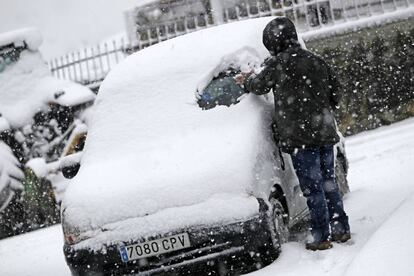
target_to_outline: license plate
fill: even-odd
[[[122,261],[126,262],[143,258],[148,257],[154,256],[165,253],[171,252],[182,249],[187,248],[191,246],[188,233],[183,233],[172,236],[150,241],[127,246],[123,246],[119,248]]]

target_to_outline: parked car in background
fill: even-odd
[[[46,178],[52,183],[58,205],[60,204],[62,199],[71,179],[76,175],[79,169],[79,164],[82,153],[84,147],[87,134],[87,125],[84,116],[89,113],[89,109],[81,118],[85,120],[75,120],[66,136],[63,137],[61,142],[64,146],[61,156],[57,160],[47,164],[47,169],[48,173]]]
[[[261,31],[272,18],[262,18],[223,25],[186,35],[157,44],[130,56],[107,76],[100,88],[94,108],[79,171],[67,189],[62,204],[62,224],[64,235],[64,255],[73,275],[124,275],[128,274],[149,275],[230,275],[257,269],[270,263],[278,257],[282,243],[288,239],[290,230],[307,218],[308,210],[288,154],[280,153],[272,139],[273,96],[258,96],[231,91],[231,96],[221,97],[228,89],[220,84],[221,73],[231,68],[241,71],[259,69],[260,65],[269,54],[261,42]],[[340,171],[346,169],[346,159],[343,144],[339,143],[336,147]],[[347,190],[346,179],[338,179],[343,192]],[[203,107],[205,101],[214,101],[217,96],[216,106]],[[229,90],[236,89],[228,78]]]
[[[61,80],[52,76],[47,65],[38,50],[42,40],[38,31],[32,28],[28,28],[0,34],[0,141],[7,145],[19,163],[25,177],[19,180],[21,184],[10,186],[0,186],[0,193],[6,193],[15,195],[8,203],[0,213],[0,220],[13,222],[14,226],[12,231],[2,233],[1,237],[12,235],[42,227],[58,222],[60,218],[59,211],[52,185],[44,176],[43,163],[55,161],[59,158],[65,146],[62,142],[74,121],[79,118],[86,108],[92,105],[96,95],[88,88],[70,81]],[[9,193],[6,189],[13,189],[13,193]],[[38,160],[29,161],[41,158],[43,162]]]

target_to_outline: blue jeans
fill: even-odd
[[[332,145],[328,145],[317,148],[298,149],[291,154],[293,165],[297,175],[303,195],[306,197],[311,219],[311,232],[315,242],[325,241],[329,239],[331,232],[334,236],[350,232],[348,218],[344,210],[343,203],[338,186],[335,179],[334,150]]]

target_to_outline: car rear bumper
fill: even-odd
[[[250,257],[252,252],[258,252],[258,248],[272,247],[271,240],[266,221],[261,214],[246,221],[225,225],[192,229],[184,229],[180,232],[188,232],[191,242],[191,247],[177,251],[155,256],[128,262],[122,262],[120,255],[118,246],[114,245],[105,247],[103,251],[96,252],[91,250],[75,250],[69,245],[64,246],[65,257],[73,275],[126,275],[130,274],[149,275],[218,275],[218,271],[226,270],[230,267],[241,269],[245,268],[249,265]],[[138,243],[136,241],[125,243],[125,245]],[[176,233],[168,233],[168,236]],[[158,236],[152,239],[161,238]]]

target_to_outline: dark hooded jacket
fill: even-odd
[[[266,60],[261,72],[247,79],[245,86],[248,91],[258,95],[266,94],[273,89],[275,104],[275,121],[279,139],[279,145],[285,152],[290,152],[296,148],[309,148],[338,143],[339,139],[336,129],[336,125],[333,113],[340,100],[339,93],[339,84],[328,65],[318,56],[309,51],[301,48],[294,24],[288,18],[276,18],[267,25],[263,32],[263,42],[265,46],[271,53],[271,57]]]

